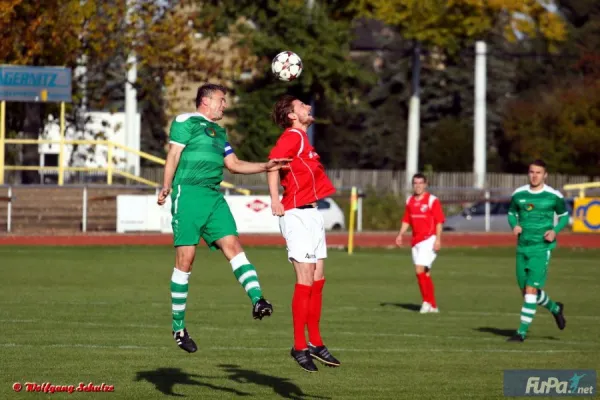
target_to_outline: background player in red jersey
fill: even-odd
[[[441,233],[445,219],[439,199],[426,191],[427,187],[427,178],[422,173],[417,173],[412,177],[413,194],[406,199],[406,209],[402,220],[402,224],[399,234],[396,239],[396,244],[401,247],[403,242],[402,237],[411,226],[412,228],[412,255],[418,282],[423,301],[420,313],[439,313],[435,298],[434,287],[430,274],[431,266],[441,246]]]
[[[278,159],[282,157],[292,160],[285,170],[268,172],[268,179],[273,215],[279,216],[280,229],[286,241],[289,261],[293,264],[296,275],[296,283],[292,303],[294,342],[291,355],[302,368],[310,372],[316,372],[317,368],[312,360],[314,358],[327,365],[337,367],[341,363],[332,356],[324,345],[320,333],[319,327],[322,305],[322,292],[325,281],[324,272],[324,260],[327,256],[325,232],[323,218],[317,208],[317,201],[333,194],[335,190],[319,160],[319,156],[309,142],[306,132],[314,120],[310,113],[312,108],[291,95],[284,95],[276,103],[273,110],[273,119],[284,131],[269,155],[269,159]],[[284,188],[283,199],[279,198],[279,180]],[[305,331],[308,327],[309,342],[306,341]]]

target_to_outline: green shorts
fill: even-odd
[[[219,248],[214,243],[223,237],[231,235],[238,236],[236,223],[223,194],[216,190],[202,187],[178,185],[173,188],[171,196],[172,204],[171,210],[174,246],[196,246],[202,238],[213,251]]]
[[[527,286],[534,287],[540,289],[544,287],[547,278],[548,268],[551,256],[551,250],[542,250],[542,251],[527,253],[517,253],[516,262],[516,276],[519,287],[523,289]]]

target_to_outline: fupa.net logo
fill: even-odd
[[[582,374],[574,373],[570,379],[564,380],[554,377],[550,377],[542,379],[538,376],[531,376],[527,381],[525,392],[525,394],[546,395],[556,395],[583,394],[590,395],[594,394],[594,385],[580,386],[580,381],[587,374]]]
[[[597,389],[597,374],[596,370],[573,369],[559,370],[504,370],[504,395],[508,397],[526,397],[547,396],[552,397],[556,396],[563,397],[588,397],[596,395]]]

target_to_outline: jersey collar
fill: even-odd
[[[527,191],[532,194],[538,194],[543,192],[546,191],[547,187],[547,186],[545,183],[542,187],[542,189],[538,191],[532,191],[530,185],[528,185]]]
[[[198,116],[199,116],[210,122],[215,122],[211,120],[201,113],[197,111],[191,114]]]

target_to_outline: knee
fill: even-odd
[[[302,274],[298,275],[297,279],[297,283],[302,285],[311,286],[313,285],[314,281],[314,276],[309,273],[305,274]]]
[[[315,269],[314,264],[300,263],[296,266],[297,283],[302,285],[311,286],[313,285],[315,273]]]
[[[176,268],[184,272],[189,272],[191,269],[194,259],[194,253],[181,251],[178,251],[176,255]]]
[[[526,288],[524,290],[524,294],[530,294],[537,295],[538,291],[538,289],[534,287],[526,286]]]
[[[238,238],[235,236],[231,236],[223,239],[219,245],[223,253],[228,260],[230,260],[242,252],[244,251],[240,243]]]

